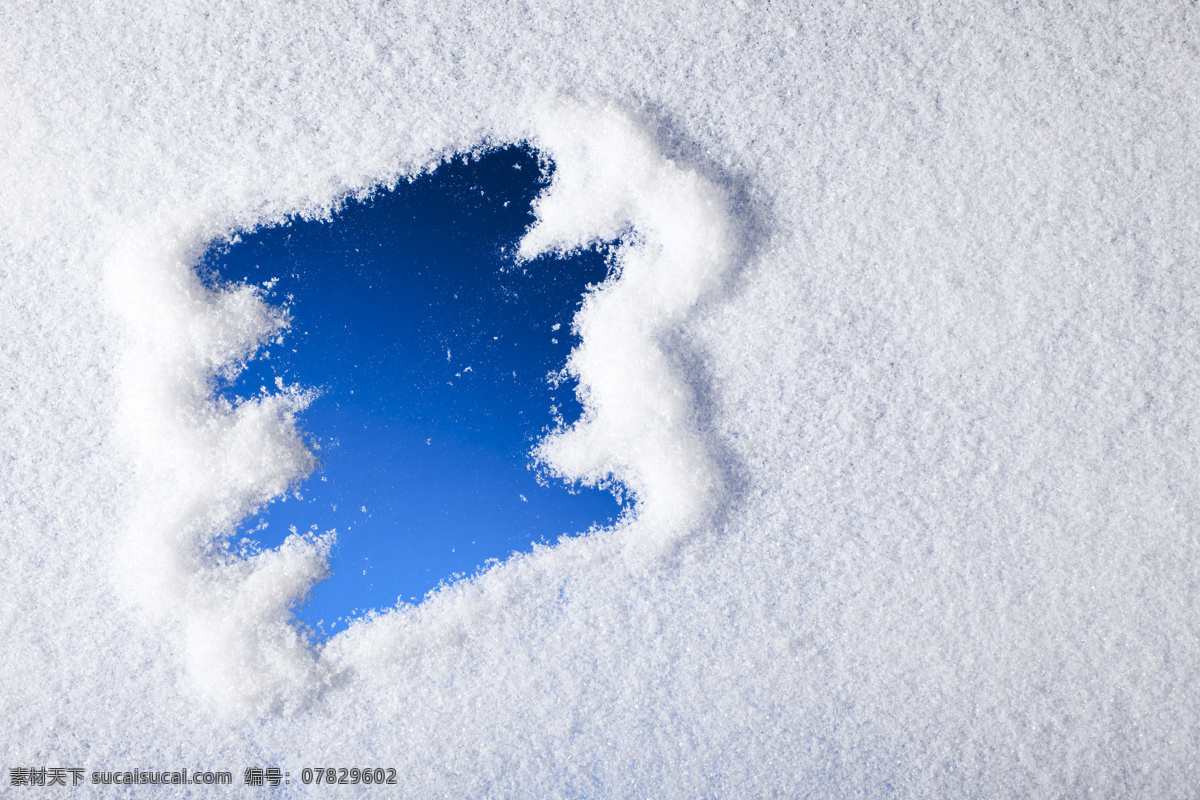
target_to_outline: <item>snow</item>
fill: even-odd
[[[709,4],[337,2],[17,5],[5,16],[0,89],[0,598],[0,707],[9,726],[3,766],[233,770],[276,764],[297,778],[302,766],[390,766],[412,796],[1191,796],[1198,781],[1200,446],[1200,175],[1200,16],[1185,3],[1042,8],[918,3]],[[281,549],[246,558],[225,537],[255,505],[297,486],[314,462],[296,433],[307,395],[286,387],[233,408],[215,400],[213,381],[288,326],[252,289],[214,291],[193,270],[208,244],[296,215],[327,216],[339,204],[487,147],[527,141],[556,167],[519,252],[526,258],[611,242],[616,276],[590,293],[573,326],[584,338],[565,366],[581,381],[585,419],[542,440],[536,455],[564,480],[625,482],[637,499],[635,513],[618,527],[539,546],[409,607],[364,619],[315,650],[291,621],[293,603],[324,574],[328,539],[295,535]]]

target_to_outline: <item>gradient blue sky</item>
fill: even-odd
[[[271,303],[289,303],[293,325],[282,346],[272,346],[224,391],[229,397],[251,395],[282,380],[320,388],[321,395],[303,415],[303,427],[319,450],[320,468],[299,488],[300,497],[276,502],[243,525],[264,546],[279,544],[293,525],[299,530],[338,530],[331,578],[317,587],[301,617],[316,629],[335,633],[351,612],[418,600],[438,583],[543,540],[609,523],[623,510],[610,493],[589,488],[570,493],[559,480],[540,483],[527,454],[558,411],[570,422],[581,413],[570,382],[553,389],[547,375],[562,368],[574,340],[568,328],[588,283],[603,281],[608,267],[598,251],[517,265],[511,255],[524,229],[533,221],[529,205],[548,180],[531,150],[511,146],[467,163],[459,159],[416,181],[362,202],[351,202],[329,223],[301,221],[243,236],[235,245],[210,251],[204,263],[220,280],[271,285]]]

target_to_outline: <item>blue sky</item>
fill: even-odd
[[[302,422],[321,464],[292,498],[275,502],[242,526],[264,546],[278,545],[291,529],[339,532],[330,579],[318,586],[301,615],[308,624],[332,634],[350,612],[416,601],[440,582],[541,542],[610,522],[622,512],[612,493],[542,479],[530,466],[529,450],[558,414],[570,422],[582,412],[570,381],[553,388],[548,376],[562,368],[574,340],[569,325],[588,285],[603,280],[608,269],[602,252],[586,251],[569,258],[514,262],[514,245],[533,218],[529,204],[548,179],[530,150],[512,146],[471,161],[457,160],[429,175],[363,202],[351,202],[330,222],[298,221],[243,236],[235,245],[210,251],[205,264],[226,281],[269,285],[270,302],[289,306],[293,324],[282,345],[272,345],[223,391],[232,398],[274,387],[275,377],[321,390]]]

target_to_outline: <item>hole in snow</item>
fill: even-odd
[[[515,244],[532,220],[531,202],[548,180],[529,148],[508,147],[469,161],[456,160],[417,180],[363,202],[351,202],[330,222],[297,221],[244,236],[206,255],[202,269],[211,281],[262,286],[270,303],[288,308],[292,328],[258,355],[222,394],[232,401],[297,383],[321,393],[302,415],[302,423],[321,465],[288,499],[276,501],[243,523],[241,534],[271,548],[295,531],[338,531],[330,578],[316,587],[301,619],[326,636],[341,628],[354,613],[417,600],[440,583],[540,542],[613,522],[624,510],[609,492],[586,488],[571,493],[559,482],[542,480],[530,466],[530,449],[556,419],[574,420],[580,413],[572,381],[554,386],[547,376],[561,370],[575,341],[570,324],[588,285],[602,281],[608,273],[604,255],[592,249],[567,258],[515,263]]]

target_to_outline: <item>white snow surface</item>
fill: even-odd
[[[0,632],[0,710],[6,726],[0,766],[98,769],[230,769],[234,787],[143,787],[133,795],[239,795],[244,767],[280,765],[297,796],[303,766],[395,767],[400,797],[1194,797],[1200,780],[1200,7],[1188,2],[1080,4],[458,2],[18,3],[0,15]],[[584,338],[565,367],[581,380],[584,420],[543,440],[535,453],[555,476],[588,482],[623,481],[637,498],[636,513],[615,528],[544,545],[411,605],[363,620],[317,649],[296,630],[289,605],[324,574],[328,539],[294,537],[281,548],[246,559],[222,546],[239,517],[304,477],[314,462],[296,433],[308,395],[293,387],[232,408],[213,399],[213,379],[288,326],[252,289],[213,292],[192,269],[208,244],[294,215],[327,216],[342,201],[426,172],[447,158],[527,142],[557,167],[519,252],[527,258],[618,238],[615,277],[589,295],[573,326]],[[311,788],[314,796],[354,795],[365,787]]]

